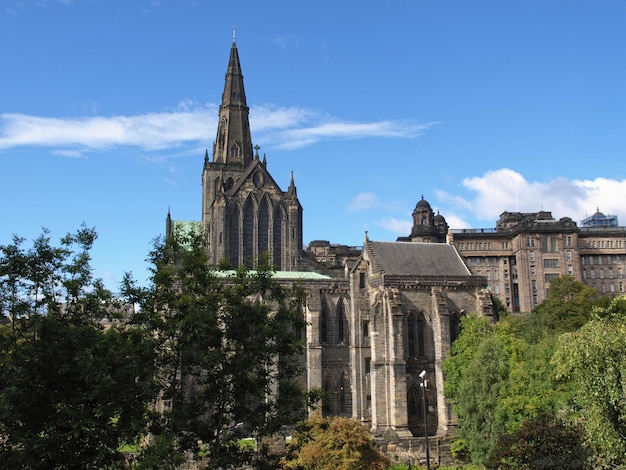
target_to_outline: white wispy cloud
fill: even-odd
[[[468,215],[489,222],[492,227],[503,211],[535,212],[542,210],[550,211],[555,218],[568,217],[578,221],[599,209],[606,214],[617,215],[622,221],[626,220],[626,181],[600,177],[589,180],[558,178],[547,181],[529,181],[518,172],[505,168],[487,172],[483,175],[465,178],[461,184],[471,192],[468,198],[441,191],[437,193],[437,197],[444,206],[451,208],[454,215],[463,221]],[[443,213],[451,227],[456,228],[450,221],[448,215]]]
[[[434,199],[428,200],[433,208],[438,207],[451,229],[472,228],[493,228],[504,211],[535,212],[543,210],[551,212],[554,218],[569,217],[578,223],[584,218],[599,210],[605,214],[617,215],[622,226],[626,220],[626,181],[600,177],[585,180],[581,179],[569,179],[562,177],[546,181],[530,181],[518,172],[507,168],[489,171],[480,176],[467,177],[461,183],[470,194],[461,195],[442,190],[436,190]],[[389,214],[376,220],[376,225],[400,236],[408,235],[413,227],[410,212],[404,207],[384,204],[377,194],[371,193],[360,193],[349,202],[348,209],[354,211],[367,211],[375,213],[383,209]]]
[[[286,35],[282,35],[276,36],[270,39],[270,41],[278,46],[282,49],[296,49],[299,45],[299,40],[297,36],[292,34],[288,34]]]
[[[347,210],[350,212],[362,211],[375,209],[389,212],[406,210],[408,206],[406,202],[401,200],[386,201],[382,201],[377,194],[369,192],[361,192],[354,197],[347,203]]]
[[[38,146],[55,148],[62,147],[93,149],[102,149],[118,146],[134,146],[150,150],[177,146],[185,142],[196,141],[207,136],[209,129],[208,123],[209,111],[205,106],[191,110],[180,110],[131,116],[60,118],[35,116],[20,114],[0,114],[0,150],[23,146]]]
[[[382,204],[379,198],[376,194],[372,193],[363,192],[358,194],[353,198],[349,202],[347,208],[350,211],[358,211],[379,208]]]
[[[410,234],[412,229],[412,220],[403,219],[392,217],[386,217],[379,220],[375,223],[379,226],[394,233],[398,236],[406,236]]]
[[[307,127],[289,129],[277,132],[273,135],[277,148],[292,149],[307,146],[323,140],[342,139],[354,139],[372,137],[415,138],[421,135],[434,123],[419,125],[393,121],[378,121],[367,123],[341,122],[330,122],[312,123]]]
[[[127,116],[42,117],[23,114],[0,114],[0,151],[23,146],[33,146],[48,147],[61,155],[66,152],[68,156],[76,156],[85,151],[109,149],[118,146],[132,146],[147,150],[159,150],[210,142],[214,139],[218,104],[199,105],[184,100],[176,109],[158,112]],[[257,106],[251,108],[250,119],[255,138],[265,145],[275,148],[295,148],[313,144],[319,141],[331,139],[355,139],[367,137],[400,138],[416,138],[432,124],[421,125],[397,121],[357,122],[344,122],[327,116],[320,112],[308,109],[265,106]]]

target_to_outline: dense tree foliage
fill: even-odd
[[[237,442],[243,437],[261,438],[279,430],[282,425],[302,419],[306,404],[306,395],[296,382],[302,370],[299,359],[305,343],[297,337],[305,326],[302,308],[304,293],[299,285],[283,286],[272,280],[272,270],[266,265],[254,273],[242,268],[235,271],[227,271],[209,266],[201,238],[194,236],[157,241],[150,255],[152,270],[152,284],[146,289],[140,289],[129,279],[125,279],[123,291],[127,297],[136,299],[142,307],[136,319],[158,339],[158,382],[162,392],[159,417],[150,429],[154,443],[144,452],[153,461],[167,462],[172,453],[188,453],[203,461],[210,469],[242,463],[264,453],[252,454]]]
[[[300,423],[289,446],[287,455],[283,461],[284,468],[295,470],[383,470],[389,467],[390,461],[380,453],[372,437],[359,421],[343,417],[323,418],[317,414],[312,417]]]
[[[485,467],[501,470],[582,470],[591,468],[588,460],[590,452],[583,444],[583,433],[580,427],[573,423],[554,415],[540,414],[534,418],[525,420],[519,429],[512,433],[504,434],[500,437],[487,462]]]
[[[122,455],[118,450],[122,444],[135,442],[143,433],[147,421],[147,405],[155,395],[152,380],[154,359],[151,339],[142,330],[128,326],[122,307],[98,280],[93,279],[89,252],[96,238],[94,230],[84,227],[64,237],[59,246],[53,246],[48,232],[44,231],[29,250],[24,247],[24,239],[15,236],[11,244],[0,246],[0,308],[4,322],[0,329],[0,446],[2,453],[1,468],[59,468],[94,469],[121,463]]]
[[[570,276],[561,276],[551,280],[549,293],[545,301],[540,304],[531,314],[528,319],[527,325],[532,327],[527,330],[529,334],[539,338],[576,330],[586,323],[590,317],[591,311],[597,294],[594,289]]]
[[[626,452],[626,300],[622,298],[613,300],[607,308],[596,307],[593,311],[591,320],[577,331],[565,334],[559,340],[558,348],[552,362],[557,371],[558,377],[565,381],[570,381],[576,385],[572,401],[573,416],[579,417],[588,434],[588,444],[593,447],[597,454],[598,464],[611,465],[624,464]]]
[[[585,324],[593,307],[593,292],[584,284],[566,276],[552,280],[548,299],[530,314],[505,316],[498,323],[491,325],[486,318],[471,316],[463,320],[461,334],[451,348],[450,355],[444,363],[445,390],[458,417],[460,428],[456,448],[466,449],[473,461],[481,463],[487,462],[497,445],[502,453],[503,436],[516,435],[523,426],[533,426],[540,416],[551,415],[567,409],[577,391],[574,383],[556,380],[552,361],[560,334],[575,330]],[[551,429],[542,422],[534,431]]]

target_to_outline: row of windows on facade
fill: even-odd
[[[540,238],[540,246],[542,252],[559,252],[559,247],[558,242],[561,237],[553,236],[545,236]],[[573,247],[573,236],[563,236],[563,247]],[[535,247],[537,238],[533,236],[527,236],[526,239],[526,247]]]
[[[477,270],[475,274],[479,276],[484,276],[489,281],[493,280],[498,282],[499,278],[499,274],[498,270],[494,270],[478,271]],[[536,277],[537,275],[536,267],[533,264],[530,268],[531,277]],[[556,273],[552,274],[548,273],[544,275],[547,281],[549,281],[548,277],[552,278],[560,275],[560,273]],[[571,276],[574,275],[572,266],[568,264],[567,269],[567,274]],[[509,281],[509,274],[508,270],[504,270],[504,279]],[[517,272],[513,272],[513,278],[515,281],[518,277]],[[618,272],[618,277],[621,277],[621,268]],[[558,267],[558,263],[556,266],[543,266],[546,267]],[[613,277],[611,273],[610,277]]]
[[[589,248],[624,248],[624,240],[591,240],[587,243]]]
[[[623,261],[620,255],[588,255],[580,257],[583,265],[587,264],[592,265],[596,264],[601,265],[605,264],[609,265],[614,264],[619,264]],[[543,267],[547,269],[554,269],[559,268],[560,263],[558,258],[548,258],[543,260]],[[481,266],[481,258],[467,258],[467,262],[468,266]],[[485,276],[491,281],[491,272],[493,272],[493,279],[498,281],[498,270],[485,271]],[[494,257],[490,263],[490,258],[482,258],[482,265],[489,266],[496,263]],[[567,265],[567,275],[574,275],[573,269],[572,265]],[[529,252],[529,259],[532,263],[536,261],[534,252]],[[531,276],[536,276],[536,266],[531,265],[530,270]],[[572,255],[570,251],[566,252],[566,261],[572,261]],[[613,268],[609,268],[609,277],[613,278]],[[618,267],[618,277],[622,278],[622,269]],[[505,279],[508,279],[508,270],[504,270]],[[482,271],[477,271],[476,275],[483,275]],[[602,273],[600,277],[604,277]]]
[[[581,256],[581,262],[583,265],[587,264],[591,265],[596,264],[600,265],[605,264],[619,264],[623,261],[620,255],[587,255],[585,256]]]
[[[478,250],[476,251],[485,250],[492,250],[492,242],[462,242],[457,245],[460,252],[461,251],[469,251]],[[502,249],[508,249],[508,242],[502,242]],[[506,243],[506,248],[504,247]]]
[[[467,266],[474,266],[478,267],[482,265],[487,266],[485,267],[492,265],[496,266],[497,265],[495,257],[490,263],[490,258],[483,258],[481,263],[481,258],[467,258]],[[559,258],[547,258],[543,260],[543,268],[559,268]],[[536,260],[534,252],[530,252],[530,262],[535,262]],[[572,261],[572,257],[571,252],[568,251],[566,255],[567,261]],[[535,265],[531,265],[531,272],[535,269]],[[492,270],[496,275],[497,280],[497,270]],[[506,274],[508,271],[506,268],[504,271]],[[476,273],[480,275],[480,271]]]
[[[481,264],[485,266],[497,265],[497,258],[493,257],[469,257],[465,259],[468,266],[481,266]],[[544,259],[544,266],[546,267],[558,267],[558,259]],[[534,251],[529,251],[529,262],[536,262],[536,256]],[[566,261],[572,261],[573,257],[572,252],[568,250],[566,253]],[[607,258],[607,264],[611,264],[611,257],[610,254]],[[506,257],[503,261],[503,264],[507,265],[507,260]],[[512,264],[514,264],[515,258],[511,259]],[[556,263],[556,265],[554,266],[549,265],[551,263]],[[619,262],[619,256],[618,254],[616,262]],[[601,259],[599,264],[602,264]],[[548,265],[546,266],[546,260]]]
[[[492,275],[491,271],[484,272],[479,271],[475,274],[479,275],[484,275],[488,281],[492,281],[490,280],[499,281],[498,272],[494,270]],[[545,282],[549,282],[553,279],[560,276],[560,273],[545,273],[544,278]],[[531,276],[536,278],[536,268],[533,266],[531,266]],[[573,267],[568,265],[568,275],[573,276]],[[531,285],[533,286],[533,290],[536,290],[536,279],[531,279]],[[498,284],[495,284],[495,293],[499,294]],[[513,273],[513,279],[515,280],[518,278],[517,273]],[[509,280],[508,272],[505,272],[505,280]],[[618,277],[621,277],[621,270],[619,270]],[[491,291],[491,284],[486,287]],[[611,272],[609,277],[613,278],[612,272]],[[506,286],[508,294],[508,283]]]
[[[596,270],[592,268],[589,271],[589,275],[586,268],[583,268],[583,279],[587,279],[588,275],[592,279],[596,279]],[[605,270],[602,268],[598,270],[598,276],[601,280],[605,278]],[[615,277],[613,268],[609,267],[607,270],[608,276],[611,279]],[[616,277],[621,279],[623,276],[622,268],[618,268]]]
[[[492,250],[492,242],[462,242],[457,245],[460,251],[470,250],[468,251],[477,250]],[[561,237],[546,236],[548,237],[541,237],[540,242],[541,250],[545,252],[554,252],[558,251],[558,241]],[[563,247],[570,247],[574,246],[574,241],[572,236],[565,236],[563,239]],[[528,236],[526,239],[526,247],[533,247],[537,246],[536,237],[534,236]],[[501,243],[501,248],[507,251],[510,247],[510,242],[506,241]]]
[[[615,285],[612,281],[608,285],[608,292],[611,293],[615,293],[616,291]],[[603,282],[601,282],[599,288],[600,286],[600,292],[603,293],[607,293],[607,284]],[[618,285],[618,292],[623,293],[625,292],[624,287],[624,282],[619,282]],[[595,281],[590,281],[589,285],[598,291],[598,287]]]
[[[337,306],[334,321],[334,326],[336,326],[334,338],[331,338],[330,326],[331,322],[330,316],[325,308],[322,309],[320,320],[320,343],[327,343],[334,339],[338,344],[346,344],[348,337],[344,303],[340,301]],[[420,314],[411,312],[407,317],[407,322],[406,326],[407,330],[407,352],[409,357],[420,357],[425,355],[424,342],[424,332],[425,324],[423,316]],[[362,333],[363,337],[369,337],[369,320],[362,321]],[[455,317],[451,319],[451,334],[456,337],[458,326],[452,322],[459,322]]]
[[[346,415],[351,411],[352,404],[351,395],[349,389],[349,382],[341,378],[339,384],[332,383],[331,379],[327,378],[324,380],[323,391],[322,409],[325,414]],[[417,384],[413,384],[409,389],[407,396],[407,411],[410,425],[412,421],[416,420],[420,426],[418,432],[422,430],[421,425],[424,421],[421,393]],[[372,405],[372,397],[369,393],[366,397],[365,409],[370,410]],[[431,393],[427,392],[427,399],[430,400],[428,396]]]
[[[535,236],[528,236],[526,239],[526,246],[529,247],[541,246],[541,251],[546,252],[559,252],[558,237],[541,237],[538,245]],[[492,250],[492,242],[462,242],[457,245],[460,251],[469,251]],[[624,240],[591,240],[587,243],[589,248],[624,248]],[[563,239],[563,247],[574,247],[574,240],[572,236],[565,236]],[[501,242],[501,250],[508,250],[510,247],[510,242]]]

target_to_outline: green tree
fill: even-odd
[[[295,470],[383,470],[389,467],[390,461],[380,453],[372,437],[359,421],[343,417],[323,418],[317,414],[312,417],[300,423],[288,448],[287,455],[283,461],[284,468]]]
[[[497,412],[500,401],[506,387],[509,374],[509,352],[506,345],[501,338],[493,335],[482,342],[478,347],[475,358],[467,368],[464,378],[459,389],[459,398],[456,408],[459,417],[460,433],[468,445],[473,461],[479,463],[484,463],[501,434],[505,432],[505,425],[502,421],[497,419]]]
[[[149,258],[152,266],[151,286],[140,290],[129,277],[124,281],[123,294],[140,302],[141,309],[137,318],[159,340],[158,381],[162,390],[162,399],[158,407],[161,412],[150,428],[155,443],[144,451],[153,462],[163,455],[162,466],[172,453],[189,453],[211,468],[244,463],[263,453],[253,454],[238,442],[243,437],[261,438],[280,430],[282,425],[302,419],[307,397],[297,382],[302,370],[300,360],[304,345],[297,335],[305,326],[303,313],[304,291],[299,285],[282,285],[272,280],[273,272],[266,264],[254,273],[242,268],[235,271],[227,271],[210,265],[200,235],[156,241]]]
[[[622,298],[613,300],[607,308],[597,307],[593,310],[590,321],[578,330],[561,336],[557,350],[552,361],[559,378],[564,381],[570,381],[576,386],[576,393],[572,402],[573,413],[577,415],[587,432],[589,445],[595,449],[599,461],[604,464],[622,464],[626,450],[626,300]]]
[[[493,329],[489,319],[472,314],[461,318],[461,333],[451,346],[449,355],[446,359],[443,365],[443,369],[445,376],[445,393],[447,398],[453,405],[457,403],[461,397],[459,393],[459,390],[467,369],[474,360],[478,347],[487,338],[493,335]]]
[[[89,252],[96,238],[95,230],[84,227],[62,238],[60,246],[53,246],[46,230],[35,241],[31,249],[23,248],[24,239],[15,236],[11,244],[0,246],[0,311],[7,322],[0,330],[0,446],[2,453],[1,468],[32,468],[95,469],[120,464],[123,458],[119,449],[122,444],[136,442],[143,432],[147,417],[147,405],[155,394],[152,382],[153,347],[149,337],[141,330],[129,327],[125,322],[120,303],[92,276]]]
[[[530,320],[535,322],[535,326],[528,329],[530,333],[540,333],[545,336],[574,331],[584,325],[588,320],[597,295],[594,289],[570,276],[560,276],[550,281],[550,288],[547,298],[532,312]]]
[[[571,395],[567,385],[553,381],[550,362],[556,343],[554,335],[538,339],[543,335],[527,332],[535,326],[530,315],[517,316],[509,315],[493,325],[485,318],[471,316],[463,321],[461,334],[451,348],[451,354],[444,363],[446,393],[451,399],[453,407],[458,416],[459,433],[455,448],[466,449],[475,462],[483,462],[489,457],[501,434],[517,432],[524,421],[533,419],[543,413],[551,413],[561,408]],[[530,337],[534,342],[527,342]]]
[[[550,362],[556,348],[558,336],[542,336],[542,339],[536,338],[529,342],[528,324],[532,322],[529,314],[522,316],[510,316],[496,325],[496,336],[507,336],[510,351],[508,363],[509,373],[506,384],[502,391],[496,412],[496,419],[502,422],[507,432],[515,432],[524,421],[531,420],[542,414],[551,414],[563,408],[570,398],[572,393],[572,387],[566,383],[556,381],[553,372],[553,368]]]
[[[525,420],[517,431],[502,435],[498,441],[486,464],[487,468],[503,470],[582,470],[591,468],[588,461],[589,449],[583,445],[583,433],[580,427],[567,420],[551,414],[541,414],[532,419]]]

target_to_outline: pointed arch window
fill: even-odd
[[[346,397],[345,382],[343,377],[342,377],[339,383],[338,397],[339,403],[338,402],[339,408],[339,412],[341,413],[345,413],[346,411]]]
[[[416,385],[412,385],[409,390],[408,395],[408,403],[407,403],[409,419],[410,422],[416,419],[422,422],[423,418],[423,410],[420,391]]]
[[[236,142],[231,146],[230,153],[231,158],[238,159],[240,155],[240,150],[239,146]]]
[[[450,339],[451,343],[455,341],[458,337],[460,333],[460,319],[463,314],[456,312],[452,312],[449,317],[450,327]]]
[[[259,256],[270,251],[269,240],[270,225],[269,204],[267,198],[264,198],[259,205],[258,212],[258,225],[257,248],[257,252]]]
[[[344,304],[343,299],[339,299],[337,307],[337,326],[338,336],[337,340],[341,343],[345,342],[345,330],[344,326],[345,320],[345,308]]]
[[[421,357],[425,355],[424,340],[424,319],[422,313],[411,312],[407,319],[407,328],[408,356],[413,358],[417,357]]]
[[[328,413],[332,412],[331,397],[331,387],[330,380],[328,377],[324,380],[323,387],[322,404],[322,408],[323,412]]]
[[[328,339],[328,313],[325,300],[324,302],[323,300],[320,315],[320,342],[325,343]]]
[[[297,340],[301,340],[305,339],[306,333],[305,329],[301,326],[297,326],[295,331]],[[304,316],[302,303],[301,305],[300,302],[297,307],[297,313],[299,318],[301,318]]]
[[[218,136],[218,142],[219,144],[223,144],[225,139],[225,132],[226,124],[227,122],[225,117],[222,117],[222,118],[219,125]]]
[[[422,397],[420,388],[417,384],[413,384],[409,389],[407,395],[407,409],[409,429],[414,436],[423,436],[424,430],[424,417]]]
[[[255,230],[254,215],[254,208],[252,200],[248,199],[244,205],[243,216],[243,227],[242,231],[243,245],[243,258],[242,262],[249,268],[254,268],[254,234]]]
[[[239,253],[240,229],[240,214],[239,207],[235,205],[230,215],[229,226],[229,231],[227,239],[227,243],[230,245],[227,253],[230,258],[230,263],[233,268],[237,268],[240,264]]]
[[[272,242],[274,264],[278,270],[282,269],[283,227],[284,221],[286,217],[283,213],[281,206],[277,206],[274,213],[273,230],[273,244]]]

